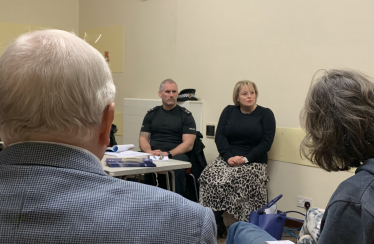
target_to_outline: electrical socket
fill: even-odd
[[[305,202],[309,202],[311,207],[312,205],[312,199],[304,197],[298,196],[297,201],[297,206],[300,207],[305,208]]]
[[[217,127],[217,123],[207,123],[206,126],[206,133],[205,131],[207,138],[215,138],[216,131]]]

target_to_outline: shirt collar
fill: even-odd
[[[372,173],[370,174],[374,174],[374,158],[369,158],[371,159],[368,159],[360,166],[356,169],[355,174],[356,174],[361,171],[363,171],[363,170]]]
[[[100,163],[101,162],[99,158],[91,152],[83,148],[76,146],[68,144],[60,143],[56,142],[40,141],[28,141],[26,142],[35,143],[39,143],[52,144],[59,145],[67,147],[80,151],[84,153],[90,154],[92,157],[96,158],[96,161]],[[17,142],[15,143],[9,144],[7,147],[14,145],[21,144],[25,142]]]
[[[8,145],[0,154],[0,164],[10,164],[14,165],[18,164],[27,165],[41,165],[73,169],[106,175],[102,168],[101,161],[92,153],[85,149],[75,146],[61,143],[40,141],[29,141],[27,142],[19,142]]]

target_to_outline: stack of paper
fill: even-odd
[[[145,158],[108,158],[104,161],[111,167],[157,167],[152,161],[151,159]]]
[[[137,152],[129,150],[128,151],[116,152],[105,152],[106,155],[110,155],[113,156],[126,158],[131,157],[141,157],[150,155],[151,154],[141,152]]]
[[[161,156],[150,156],[148,157],[154,161],[169,161],[169,160],[168,156],[164,156],[161,160],[160,157]]]
[[[287,240],[282,240],[278,241],[265,241],[265,244],[295,244],[294,242]]]
[[[136,152],[129,149],[135,148],[133,144],[126,144],[124,145],[116,145],[112,147],[108,147],[105,153],[107,155],[126,158],[131,157],[140,157],[147,156],[150,154],[141,152]]]

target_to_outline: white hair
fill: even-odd
[[[34,133],[61,134],[85,140],[91,136],[91,125],[100,125],[103,112],[108,105],[114,100],[115,90],[110,70],[103,56],[85,41],[71,33],[59,30],[41,30],[20,35],[5,51],[0,60],[0,138],[25,140]]]

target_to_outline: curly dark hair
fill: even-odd
[[[331,171],[348,170],[352,167],[356,167],[360,166],[362,162],[374,156],[374,85],[371,78],[360,72],[351,70],[330,70],[313,84],[310,89],[306,98],[304,107],[300,115],[302,126],[306,132],[306,136],[303,140],[300,147],[300,153],[312,162],[327,171]]]

